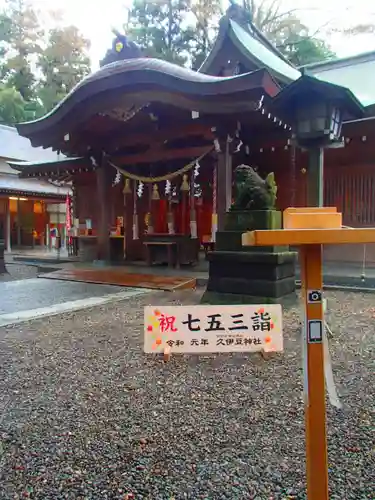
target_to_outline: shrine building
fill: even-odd
[[[324,178],[324,204],[337,206],[347,226],[362,227],[375,225],[375,205],[372,200],[375,183],[374,145],[375,133],[375,53],[296,68],[255,28],[248,13],[239,6],[232,5],[221,20],[217,39],[211,52],[197,73],[161,60],[143,57],[140,48],[123,38],[120,52],[109,51],[99,70],[86,77],[51,113],[36,121],[17,125],[18,131],[36,147],[51,148],[65,155],[64,160],[52,162],[7,162],[25,178],[51,179],[72,184],[72,216],[78,235],[78,247],[81,260],[130,261],[146,259],[151,263],[160,260],[189,264],[196,262],[202,243],[215,243],[215,231],[223,227],[225,214],[232,202],[232,170],[242,164],[253,166],[263,176],[274,171],[278,188],[277,201],[278,209],[306,205],[307,153],[293,146],[291,126],[273,112],[273,100],[282,90],[301,78],[309,77],[326,83],[327,88],[338,86],[347,87],[365,109],[365,117],[344,122],[341,141],[325,151]],[[325,257],[332,260],[361,261],[362,246],[338,251],[334,247],[326,250]],[[368,260],[375,262],[375,246],[368,245]]]

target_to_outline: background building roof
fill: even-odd
[[[32,194],[37,195],[46,195],[52,198],[66,196],[70,191],[69,187],[65,186],[59,186],[59,187],[48,182],[31,179],[21,179],[17,176],[8,175],[0,176],[0,192],[11,194],[15,194],[24,193],[28,195]]]
[[[51,149],[35,148],[31,146],[30,140],[19,135],[17,129],[6,125],[0,125],[0,158],[25,161],[54,161],[59,159],[58,154]],[[61,158],[64,155],[60,155]]]
[[[375,51],[354,56],[311,64],[304,67],[305,73],[313,76],[323,81],[346,87],[351,90],[363,106],[370,106],[375,104]]]

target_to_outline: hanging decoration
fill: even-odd
[[[93,167],[97,167],[99,166],[97,161],[96,160],[94,156],[90,156],[89,158]]]
[[[126,194],[130,194],[131,192],[130,183],[130,179],[125,179],[125,183],[124,185],[123,192],[124,196]]]
[[[141,199],[143,192],[144,188],[144,184],[140,181],[138,185],[138,188],[136,193],[139,199],[140,197]],[[134,185],[136,185],[136,182],[134,182]]]
[[[133,232],[133,240],[138,240],[139,238],[138,222],[137,207],[137,189],[136,182],[134,182],[133,185],[133,228],[132,226]],[[139,188],[138,186],[138,190],[139,192]]]
[[[175,234],[174,227],[174,219],[171,205],[172,191],[172,185],[170,180],[166,180],[165,190],[165,194],[168,198],[167,224],[168,234]]]
[[[112,184],[112,187],[114,187],[120,183],[121,179],[121,175],[117,170],[115,177],[115,178]]]
[[[198,161],[196,161],[194,171],[194,178],[198,177],[200,168],[200,165]]]
[[[189,191],[189,188],[188,175],[184,174],[183,177],[182,183],[180,189],[182,190],[180,191],[185,191],[185,192]]]
[[[67,194],[66,199],[66,230],[68,234],[72,228],[72,209],[71,198],[69,194]]]
[[[158,200],[160,200],[160,196],[158,191],[158,187],[157,184],[154,184],[153,187],[151,199],[155,201]]]
[[[198,183],[194,183],[194,197],[196,198],[200,198],[202,195],[202,189],[200,184]]]
[[[211,232],[211,241],[214,242],[216,241],[217,221],[217,169],[217,165],[214,166],[213,177],[213,186],[212,190],[213,200],[212,199],[213,205],[212,215]]]
[[[201,187],[199,183],[195,182],[195,179],[199,176],[199,172],[200,166],[199,162],[197,162],[194,171],[194,177],[193,175],[194,182],[192,182],[192,192],[194,193],[194,197],[198,198],[202,195],[202,191]]]
[[[174,172],[169,173],[163,176],[154,177],[150,177],[140,176],[131,173],[117,166],[110,161],[107,163],[114,168],[124,176],[130,179],[144,183],[152,183],[152,184],[165,181],[170,180],[178,176],[182,175],[190,170],[201,160],[214,149],[210,146],[209,149],[198,158],[192,161],[183,167]]]

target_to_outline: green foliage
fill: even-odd
[[[182,65],[186,63],[188,57],[189,39],[186,35],[186,31],[180,27],[184,18],[188,12],[188,3],[184,0],[170,0],[166,4],[148,3],[143,0],[135,0],[134,6],[129,15],[129,19],[127,27],[127,32],[132,40],[138,44],[145,52],[147,56],[163,59],[177,64]]]
[[[218,29],[218,23],[221,13],[221,2],[217,0],[168,0],[156,2],[147,2],[143,0],[135,0],[134,6],[130,13],[126,31],[131,39],[144,49],[146,55],[166,60],[181,65],[188,65],[196,69],[199,67],[211,49]]]
[[[20,92],[14,88],[10,87],[6,87],[2,85],[0,88],[0,123],[10,125],[17,123],[23,120],[25,115],[25,102]]]
[[[28,0],[6,0],[4,9],[0,13],[0,91],[1,95],[0,120],[4,123],[12,124],[16,122],[34,120],[52,109],[90,71],[90,62],[88,56],[89,42],[83,38],[75,26],[55,27],[46,33],[39,21],[37,13]],[[62,21],[54,15],[53,21]]]
[[[277,190],[274,174],[270,173],[265,180],[261,178],[257,172],[252,167],[245,165],[241,165],[235,169],[235,192],[234,201],[231,207],[230,211],[261,210],[274,210],[275,206]]]
[[[2,67],[2,78],[9,87],[14,87],[22,96],[26,101],[34,98],[34,89],[35,79],[31,67],[31,58],[40,52],[40,43],[43,32],[40,27],[36,13],[27,1],[19,0],[6,0],[6,6],[0,17],[0,40],[3,52],[6,59]]]
[[[254,24],[279,51],[293,64],[297,66],[303,65],[328,59],[335,57],[328,44],[316,36],[312,36],[307,26],[303,24],[297,15],[298,9],[294,8],[286,11],[282,9],[282,2],[278,0],[274,0],[270,2],[267,0],[245,0],[245,7],[251,14],[252,20]]]
[[[218,32],[219,20],[222,14],[222,6],[220,0],[190,0],[190,9],[195,18],[195,22],[192,26],[187,28],[187,36],[189,37],[190,53],[192,59],[191,63],[193,69],[198,69],[204,61],[211,49]]]
[[[75,26],[69,26],[61,28],[57,28],[50,30],[46,47],[40,54],[37,64],[42,73],[41,80],[38,85],[38,94],[46,111],[50,110],[60,102],[90,71],[90,61],[87,54],[89,47],[89,41],[83,38]]]

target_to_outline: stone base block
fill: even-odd
[[[218,251],[209,254],[209,278],[206,292],[203,298],[203,302],[222,303],[280,303],[285,298],[291,299],[295,294],[295,262],[296,254],[292,252],[267,252],[263,251],[253,252],[234,252]]]

